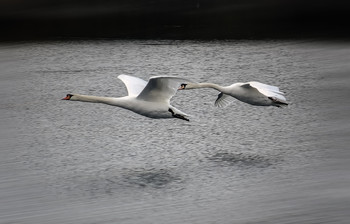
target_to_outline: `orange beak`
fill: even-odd
[[[186,88],[187,84],[183,83],[183,85],[182,83],[178,89],[179,90],[184,90]]]
[[[71,96],[67,95],[67,96],[61,99],[62,100],[70,100]]]

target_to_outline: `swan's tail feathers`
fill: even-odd
[[[285,101],[275,97],[268,97],[269,99],[273,101],[274,105],[274,106],[278,107],[282,108],[280,107],[284,107],[288,106],[288,103]]]
[[[232,97],[221,92],[218,95],[218,96],[214,104],[217,107],[223,108],[228,106],[228,105],[232,103],[233,99]]]

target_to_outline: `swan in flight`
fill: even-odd
[[[216,84],[210,83],[182,83],[178,90],[194,89],[201,88],[212,88],[221,92],[215,102],[215,106],[220,107],[225,107],[231,103],[230,96],[231,96],[241,101],[252,105],[259,106],[273,106],[280,107],[288,105],[285,96],[284,98],[284,93],[280,91],[278,87],[265,84],[259,82],[251,81],[252,82],[240,83],[235,83],[229,86],[221,86]]]
[[[119,75],[118,78],[122,80],[126,86],[128,92],[128,96],[120,97],[104,97],[75,94],[68,94],[61,100],[81,101],[95,103],[102,103],[114,106],[122,107],[122,108],[130,110],[138,114],[151,118],[177,118],[189,121],[187,117],[188,115],[170,105],[170,100],[175,94],[180,83],[187,80],[176,77],[163,77],[159,76],[151,77],[148,82],[145,81],[139,78],[127,75]]]

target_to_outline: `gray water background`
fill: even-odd
[[[0,48],[0,111],[1,130],[0,167],[0,224],[74,223],[89,224],[120,223],[124,224],[145,223],[218,223],[222,224],[273,223],[350,223],[349,99],[350,43],[313,40],[267,41],[182,41],[155,40],[141,41],[102,40],[98,41],[66,41],[1,43]],[[191,115],[191,122],[175,119],[150,119],[126,110],[106,105],[59,100],[69,92],[102,96],[125,96],[126,90],[123,83],[116,77],[120,74],[134,75],[146,80],[153,75],[171,75],[183,77],[199,82],[212,82],[223,85],[254,80],[278,86],[285,92],[290,105],[284,109],[269,107],[256,107],[236,101],[227,108],[215,108],[213,104],[218,93],[211,89],[180,91],[172,100],[172,105]]]

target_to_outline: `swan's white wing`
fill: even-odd
[[[270,85],[269,85],[262,83],[254,81],[249,82],[247,83],[249,84],[253,87],[259,89],[266,89],[270,91],[275,92],[280,94],[284,94],[284,93],[280,91],[278,87]]]
[[[249,82],[241,86],[243,87],[248,85],[251,87],[256,89],[261,93],[269,97],[273,97],[283,101],[286,101],[286,98],[282,95],[284,95],[284,93],[280,91],[278,87],[265,84],[258,82],[256,82],[252,81],[254,82]]]
[[[147,84],[147,82],[139,78],[127,75],[119,75],[118,78],[122,80],[124,83],[127,89],[129,97],[130,96],[138,96],[145,87]]]
[[[226,107],[230,104],[232,103],[233,99],[234,98],[226,94],[224,94],[221,92],[218,96],[218,97],[215,102],[214,105],[218,107],[222,107],[220,108]]]
[[[174,96],[181,82],[188,81],[186,82],[190,81],[182,78],[174,77],[159,76],[155,76],[150,78],[146,86],[142,91],[137,97],[139,99],[146,100],[144,101],[165,102],[163,101],[169,102],[172,96]]]

